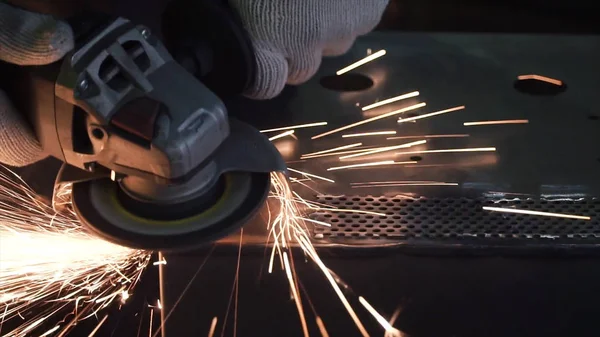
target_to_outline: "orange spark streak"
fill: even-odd
[[[95,315],[117,298],[124,302],[150,260],[150,252],[137,251],[109,243],[85,231],[71,206],[71,189],[69,184],[56,186],[54,202],[58,211],[41,201],[31,189],[14,173],[5,168],[0,169],[0,304],[6,305],[0,316],[0,330],[4,321],[20,318],[21,322],[5,334],[13,336],[64,336],[77,323]],[[48,324],[62,318],[54,316],[69,311],[69,323],[65,320],[48,330]]]
[[[218,321],[217,317],[215,316],[212,320],[208,335],[208,337],[213,337],[216,330],[216,326]]]
[[[314,127],[327,125],[327,122],[318,122],[314,123],[304,124],[289,126],[262,130],[259,132],[264,133],[279,131],[283,131],[292,129],[296,129]]]
[[[327,178],[316,175],[309,173],[308,173],[294,169],[288,167],[288,170],[305,176],[314,178],[318,179],[332,183],[335,183],[335,181]]]
[[[336,72],[336,75],[340,75],[345,73],[356,68],[374,60],[386,54],[386,50],[380,50],[368,56],[345,67],[341,69]]]
[[[375,131],[371,132],[360,133],[350,134],[346,134],[342,135],[342,138],[363,137],[371,136],[386,135],[395,135],[396,133],[396,131]]]
[[[380,115],[348,125],[311,137],[312,140],[320,138],[345,130],[361,125],[375,121],[381,119],[396,115],[409,111],[414,110],[426,106],[426,103],[420,103],[413,105],[387,113]]]
[[[392,160],[388,160],[390,161],[385,161],[375,162],[356,164],[343,166],[335,167],[328,168],[327,171],[341,170],[346,169],[356,168],[377,166],[393,164],[395,162]]]
[[[515,120],[504,120],[484,121],[464,122],[463,125],[466,126],[471,126],[490,125],[513,124],[525,124],[529,123],[529,120],[523,119],[517,120],[519,119]]]
[[[325,276],[336,293],[338,297],[353,320],[355,324],[361,333],[365,337],[370,337],[356,313],[344,295],[339,286],[333,277],[331,273],[316,253],[310,242],[308,242],[306,238],[301,237],[297,237],[298,243],[302,246],[305,253],[311,257],[311,258],[317,265]]]
[[[359,301],[379,323],[383,328],[387,331],[394,329],[385,318],[378,313],[364,298],[365,297],[359,296]]]
[[[362,188],[383,187],[387,187],[408,186],[457,186],[460,184],[456,183],[452,183],[437,182],[433,183],[407,183],[385,184],[362,185],[351,186],[351,188]]]
[[[373,147],[369,147],[367,148],[355,150],[344,151],[328,153],[319,155],[310,156],[300,157],[303,159],[311,159],[323,157],[340,155],[342,154],[357,153],[362,152],[369,151],[373,149]]]
[[[360,146],[363,144],[361,143],[354,143],[352,144],[346,145],[334,148],[329,149],[301,155],[301,157],[311,156],[323,154],[336,151],[348,149]]]
[[[308,218],[300,217],[296,217],[299,219],[304,221],[313,223],[329,227],[331,227],[331,224],[324,222]]]
[[[93,337],[100,328],[104,323],[107,319],[108,318],[108,314],[104,316],[104,317],[95,328],[91,332],[88,336],[89,337]],[[40,337],[42,337],[41,335]]]
[[[398,152],[394,154],[396,155],[406,155],[413,154],[436,153],[448,153],[471,152],[492,152],[496,151],[496,147],[485,147],[483,148],[462,148],[452,149],[430,150],[415,151],[403,152]]]
[[[316,318],[316,323],[318,327],[321,334],[321,337],[329,337],[329,335],[322,320],[318,315]]]
[[[356,210],[348,209],[328,208],[316,208],[313,210],[318,211],[322,211],[339,212],[354,213],[358,213],[370,215],[384,216],[388,216],[384,213],[381,213],[369,211]]]
[[[295,131],[296,130],[289,130],[269,138],[269,141],[272,141],[285,137],[289,135],[293,135]]]
[[[553,84],[559,86],[560,86],[564,83],[562,81],[555,79],[539,75],[531,74],[527,75],[521,75],[517,76],[518,80],[531,80],[529,79],[537,80]]]
[[[591,217],[588,216],[574,215],[558,213],[554,213],[537,211],[517,209],[510,208],[490,207],[484,206],[483,209],[485,210],[497,212],[513,213],[520,214],[535,215],[553,217],[565,218],[583,220],[591,220]]]
[[[388,146],[374,149],[369,151],[339,157],[340,160],[370,155],[373,154],[385,152],[398,149],[404,148],[408,148],[413,146],[425,144],[428,141],[424,140],[420,140],[418,141],[412,142],[404,144],[392,146]]]
[[[148,336],[151,337],[152,337],[153,325],[154,308],[151,308],[150,320],[149,327],[149,332]]]
[[[303,307],[295,285],[296,284],[292,276],[292,272],[288,258],[287,254],[284,250],[283,254],[283,258],[285,267],[285,270],[291,290],[292,291],[300,318],[304,335],[304,337],[309,337],[309,334],[306,319],[305,319]]]
[[[161,260],[153,262],[154,267],[155,266],[162,265],[166,265],[167,263],[166,259],[164,259],[164,256]]]
[[[388,164],[384,164],[376,166],[375,168],[388,168],[389,166],[400,165],[406,165],[406,167],[411,167],[415,165],[409,165],[419,163],[416,161],[410,161],[394,162],[396,161],[393,162]],[[366,166],[368,167],[357,167],[349,168],[350,170],[354,170],[369,169],[370,167]]]
[[[385,139],[388,140],[409,139],[420,138],[426,138],[424,139],[433,138],[460,138],[469,137],[469,134],[441,134],[439,135],[423,135],[409,136],[389,137]]]
[[[57,325],[43,334],[38,337],[46,337],[51,335],[59,329],[60,329],[60,325]],[[87,337],[93,337],[93,335],[91,335]]]
[[[373,103],[362,108],[362,111],[365,111],[378,107],[398,101],[414,97],[419,96],[419,91],[416,91],[405,94],[386,99],[382,101]]]
[[[435,183],[439,181],[431,181],[411,180],[407,180],[405,181],[383,181],[363,182],[358,182],[350,183],[350,185],[363,185],[382,184],[394,184],[413,183]]]
[[[465,109],[465,106],[459,106],[452,108],[448,109],[430,113],[418,116],[400,119],[396,122],[399,123],[404,123],[426,118],[435,116],[447,113]]]

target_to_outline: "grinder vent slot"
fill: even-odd
[[[112,89],[118,92],[126,89],[130,83],[125,73],[113,56],[109,55],[102,63],[98,72],[100,79],[108,85]],[[142,72],[146,71],[150,68],[151,62],[142,44],[138,41],[134,40],[124,42],[122,46],[126,53]]]

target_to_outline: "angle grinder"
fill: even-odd
[[[2,64],[4,78],[10,78],[10,85],[3,85],[19,110],[27,115],[44,150],[64,163],[57,178],[57,183],[72,183],[72,201],[75,212],[85,226],[101,237],[119,244],[140,249],[169,250],[189,249],[218,239],[241,227],[261,208],[270,188],[270,171],[285,171],[285,164],[276,149],[265,136],[248,124],[230,118],[221,98],[241,93],[252,81],[254,68],[254,57],[251,44],[234,14],[217,1],[174,1],[158,10],[161,20],[169,19],[158,32],[125,18],[105,15],[70,14],[69,21],[76,34],[76,49],[58,63],[40,67],[16,67]]]

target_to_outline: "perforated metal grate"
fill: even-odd
[[[522,239],[535,240],[600,240],[600,222],[598,218],[600,211],[600,199],[556,200],[540,200],[506,199],[500,200],[436,198],[430,199],[423,198],[415,199],[365,196],[319,196],[317,202],[337,208],[385,213],[385,216],[366,214],[324,211],[311,214],[312,219],[329,223],[331,227],[317,225],[314,229],[315,238],[365,239],[401,240],[422,238],[430,240],[472,238]],[[592,220],[580,220],[531,215],[501,213],[482,210],[483,206],[503,207],[566,214],[590,216]]]

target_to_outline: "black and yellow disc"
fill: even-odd
[[[217,240],[229,234],[249,221],[265,202],[270,186],[270,177],[268,173],[248,173],[234,172],[224,174],[221,178],[221,185],[216,192],[212,190],[210,198],[203,197],[188,201],[184,204],[171,204],[164,208],[152,203],[133,203],[123,199],[119,184],[107,179],[93,180],[74,184],[72,195],[75,212],[88,228],[101,237],[114,243],[134,248],[153,250],[183,250],[192,249]]]

